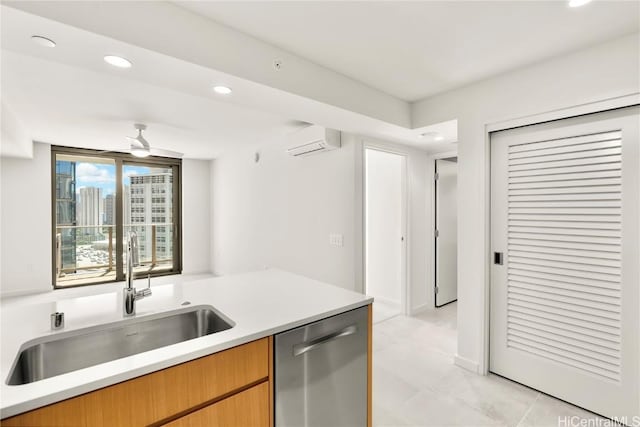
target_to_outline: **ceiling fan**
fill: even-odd
[[[134,123],[134,128],[138,130],[138,135],[134,137],[126,137],[130,142],[130,153],[135,156],[143,158],[152,155],[166,157],[180,158],[183,157],[183,153],[167,150],[155,148],[152,148],[147,140],[143,137],[143,133],[148,127],[144,124]]]

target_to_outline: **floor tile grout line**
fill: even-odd
[[[534,405],[537,403],[541,396],[541,393],[537,392],[536,398],[531,404],[522,417],[516,426],[517,427],[521,427],[523,422],[527,417],[533,409]]]

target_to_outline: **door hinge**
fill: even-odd
[[[439,292],[439,287],[437,284],[435,287],[435,294],[438,294]]]
[[[435,173],[434,180],[437,181],[439,180],[439,173]]]
[[[436,229],[435,232],[435,237],[438,238],[439,236],[439,230]]]

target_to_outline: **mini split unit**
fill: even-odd
[[[340,148],[341,146],[341,134],[339,130],[329,129],[316,125],[310,125],[288,136],[289,146],[287,153],[293,156],[306,156]]]

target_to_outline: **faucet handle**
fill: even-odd
[[[152,295],[152,290],[149,288],[144,288],[136,293],[136,295],[138,298],[142,298],[147,297]]]
[[[152,291],[150,288],[151,283],[150,280],[150,274],[148,274],[148,286],[145,288],[141,290],[136,292],[138,298],[142,298],[147,297],[152,295]]]
[[[64,328],[64,312],[55,312],[50,315],[51,324],[51,330],[59,330]]]

